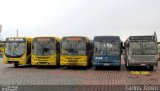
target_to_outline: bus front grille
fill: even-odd
[[[51,57],[49,57],[35,57],[38,59],[47,59]]]
[[[68,60],[68,62],[77,62],[79,60]]]
[[[49,61],[44,59],[42,60],[36,60],[39,61]]]
[[[155,59],[155,56],[140,56],[136,55],[138,56],[132,56],[131,58],[137,61],[139,60],[140,61],[151,61],[151,59]]]
[[[49,57],[36,57],[37,59],[37,61],[48,61]]]

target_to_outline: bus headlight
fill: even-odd
[[[22,57],[21,60],[25,60],[25,57]]]

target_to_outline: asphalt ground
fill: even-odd
[[[76,91],[74,90],[86,91],[90,90],[95,91],[103,90],[104,91],[108,90],[111,91],[125,91],[123,90],[129,91],[136,90],[134,86],[141,86],[138,88],[142,88],[141,90],[139,89],[136,91],[143,91],[145,87],[143,86],[153,86],[156,88],[152,91],[160,91],[160,65],[159,67],[155,67],[153,71],[148,71],[150,70],[146,67],[137,67],[131,68],[129,71],[124,65],[124,61],[122,56],[122,65],[120,70],[115,69],[117,68],[111,67],[104,67],[97,69],[94,67],[85,68],[83,67],[73,67],[69,68],[65,67],[58,67],[48,66],[50,67],[44,66],[36,66],[26,65],[16,68],[11,64],[3,64],[2,60],[3,60],[1,57],[0,62],[0,87],[2,91],[7,91],[6,89],[12,88],[14,87],[15,91],[26,91],[55,91],[60,91],[58,90],[65,91]],[[152,90],[150,88],[149,90],[145,90],[147,91],[151,91]],[[12,90],[7,90],[10,91]]]

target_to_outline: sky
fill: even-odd
[[[158,39],[160,42],[160,0],[0,0],[0,25],[2,25],[2,30],[1,35],[4,40],[7,37],[16,36],[16,31],[18,30],[20,36],[27,36],[31,37],[42,36],[55,36],[59,37],[68,36],[88,36],[91,40],[95,36],[107,35],[111,35],[120,36],[123,42],[130,36],[133,35],[153,35],[155,30],[157,34]]]

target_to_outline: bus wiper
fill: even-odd
[[[15,50],[16,52],[18,45],[19,47],[20,42],[17,42],[16,45],[13,45],[14,49],[12,52],[12,55],[15,55]]]
[[[68,49],[69,54],[70,53],[74,53],[74,49],[73,48],[69,48],[71,49]]]
[[[78,41],[77,45],[75,45],[75,49],[74,54],[77,54],[75,52],[77,51],[77,47],[80,43],[82,41]]]
[[[69,52],[67,53],[74,53],[73,45],[67,40],[66,40],[69,45],[69,47],[67,51]]]
[[[21,42],[17,42],[17,45],[13,47],[15,47],[15,50],[19,45]]]
[[[44,53],[50,51],[48,50],[50,49],[45,47],[51,42],[49,40],[46,45],[42,44],[41,43],[37,41],[37,42],[42,48],[42,53],[44,56]]]

